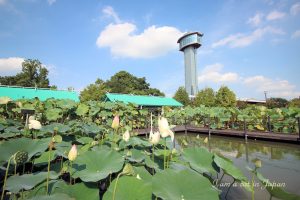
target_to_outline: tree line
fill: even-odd
[[[165,96],[163,92],[156,88],[151,88],[145,77],[137,77],[125,71],[120,71],[113,75],[106,81],[98,78],[95,82],[87,86],[80,94],[80,101],[99,100],[104,100],[106,92],[141,95]],[[241,101],[237,101],[235,93],[226,86],[222,86],[216,93],[212,88],[205,88],[198,92],[195,98],[191,100],[190,99],[184,87],[179,87],[174,96],[175,99],[185,105],[199,106],[204,105],[208,107],[213,107],[217,106],[224,107],[234,107],[245,108],[247,104]],[[0,85],[46,88],[57,89],[56,85],[50,85],[48,76],[49,72],[45,66],[37,59],[26,59],[22,64],[22,71],[13,76],[0,76]],[[269,108],[289,107],[300,107],[300,98],[296,98],[289,101],[283,98],[268,98],[266,104]]]
[[[187,105],[196,106],[204,105],[208,107],[232,107],[245,108],[249,105],[246,102],[237,100],[236,97],[235,93],[226,86],[221,86],[218,91],[215,92],[213,89],[208,87],[201,90],[197,93],[194,99],[190,99],[184,87],[179,87],[175,94],[173,98],[180,102],[184,105],[187,106]],[[268,98],[265,105],[269,108],[273,108],[294,107],[300,107],[300,98],[295,98],[289,101],[283,98]]]

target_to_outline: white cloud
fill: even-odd
[[[1,76],[14,75],[22,70],[22,63],[24,60],[24,58],[16,57],[11,57],[7,58],[0,58],[0,74]]]
[[[106,6],[102,11],[105,16],[109,18],[113,17],[112,18],[114,19],[115,23],[121,23],[121,21],[118,15],[111,6]]]
[[[296,38],[300,38],[300,30],[296,30],[292,35],[291,38],[296,39]]]
[[[7,4],[6,3],[6,0],[0,0],[0,6],[3,5]]]
[[[243,82],[246,85],[252,88],[255,88],[255,90],[262,93],[262,92],[267,91],[270,96],[275,97],[283,97],[287,98],[292,97],[297,97],[300,95],[300,91],[295,91],[296,86],[291,84],[286,80],[275,80],[265,77],[261,75],[256,75],[258,76],[249,77],[244,79]]]
[[[296,14],[300,13],[300,2],[296,2],[298,3],[293,4],[290,9],[290,13],[293,15],[298,15]]]
[[[265,16],[261,13],[258,13],[252,17],[248,19],[247,23],[253,26],[257,26],[261,24],[263,16]]]
[[[229,47],[233,48],[249,46],[250,45],[256,41],[262,38],[264,35],[269,34],[273,34],[282,35],[286,33],[283,30],[279,29],[269,26],[263,28],[259,28],[255,30],[250,34],[246,35],[246,34],[239,33],[232,35],[231,35],[212,44],[212,46],[213,48],[221,46],[229,45]]]
[[[274,10],[275,11],[270,12],[267,16],[266,19],[270,21],[271,20],[275,20],[280,19],[284,17],[285,17],[286,13]]]
[[[229,72],[227,73],[223,73],[222,70],[224,66],[223,65],[219,63],[214,63],[216,64],[208,65],[203,69],[198,77],[198,81],[201,83],[206,82],[223,83],[227,82],[236,82],[239,78],[238,74],[236,73]]]
[[[99,35],[97,39],[96,43],[98,47],[109,47],[111,52],[115,56],[125,57],[140,58],[149,58],[158,56],[163,55],[171,50],[179,48],[176,42],[179,37],[183,35],[183,33],[174,27],[166,26],[161,27],[151,26],[147,28],[140,34],[135,34],[137,28],[134,24],[130,23],[121,23],[119,24],[109,24]]]
[[[50,6],[56,2],[56,0],[47,0],[47,1]]]

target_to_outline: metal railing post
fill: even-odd
[[[208,117],[208,129],[209,139],[210,141],[211,135],[210,122],[210,117]]]
[[[246,120],[244,118],[244,132],[245,142],[247,142],[247,131],[246,124]]]

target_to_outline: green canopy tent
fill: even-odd
[[[117,102],[130,103],[138,105],[142,107],[160,107],[165,106],[176,107],[180,107],[184,105],[174,99],[169,97],[153,96],[134,95],[128,94],[121,94],[107,93],[106,96],[106,101]]]
[[[5,96],[9,97],[13,100],[24,99],[32,99],[37,97],[38,98],[42,101],[43,101],[49,98],[60,99],[68,99],[73,100],[77,102],[79,102],[79,98],[77,93],[75,91],[57,90],[51,90],[47,88],[46,89],[42,88],[29,88],[25,87],[7,86],[1,86],[0,84],[0,97]]]

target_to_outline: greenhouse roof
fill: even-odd
[[[21,99],[32,99],[36,97],[43,101],[49,98],[60,99],[69,99],[78,102],[79,100],[78,94],[74,91],[58,90],[53,90],[41,88],[28,88],[24,87],[8,86],[1,86],[0,84],[0,96],[5,96],[9,97],[14,100]]]
[[[183,106],[181,103],[172,98],[167,97],[155,96],[144,96],[140,95],[124,94],[116,94],[108,93],[106,94],[107,100],[114,102],[118,101],[126,103],[131,103],[136,104],[142,106]]]

